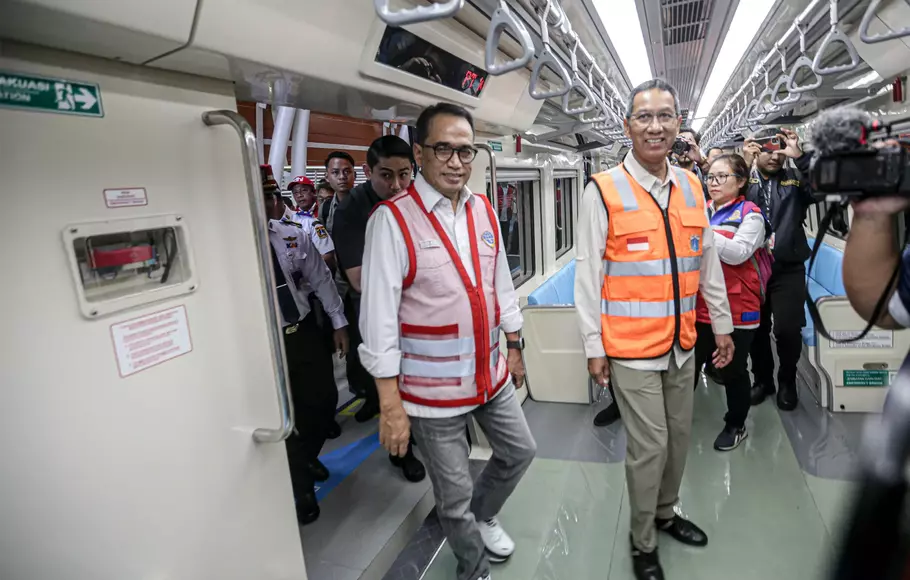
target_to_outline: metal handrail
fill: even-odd
[[[490,27],[486,41],[485,60],[485,67],[491,75],[497,76],[523,68],[529,64],[534,55],[534,43],[528,30],[511,12],[505,0],[500,0],[499,6],[492,15]],[[497,49],[502,35],[506,28],[510,28],[518,39],[523,51],[522,56],[511,61],[501,64],[496,64]]]
[[[597,105],[592,90],[584,81],[579,73],[578,68],[577,52],[580,42],[578,35],[573,33],[572,39],[573,43],[570,55],[570,59],[572,71],[572,84],[570,90],[563,95],[562,104],[562,109],[565,114],[570,115],[578,115],[592,111]],[[570,105],[573,90],[577,90],[582,93],[585,99],[581,106],[573,109]]]
[[[823,76],[852,71],[858,67],[861,60],[854,46],[848,37],[844,34],[839,25],[839,21],[837,11],[837,0],[829,0],[830,29],[817,50],[812,66],[813,70],[819,75]],[[831,43],[839,40],[844,45],[851,60],[849,64],[836,65],[826,68],[822,67],[822,58],[828,47]]]
[[[801,98],[801,94],[790,92],[788,87],[791,82],[791,77],[787,74],[788,70],[785,51],[783,51],[778,43],[775,48],[780,55],[781,74],[776,81],[772,91],[771,103],[778,106],[782,106],[792,104],[798,102]],[[787,96],[782,99],[776,99],[777,95],[782,87],[787,90]]]
[[[569,73],[550,47],[547,17],[552,8],[553,0],[548,0],[540,19],[540,27],[541,39],[543,47],[533,69],[528,90],[531,97],[537,100],[543,100],[564,95],[572,89],[572,79]],[[540,76],[545,65],[548,65],[561,77],[564,87],[548,91],[538,91],[537,85],[540,81]]]
[[[884,34],[872,36],[868,35],[868,30],[877,9],[882,0],[871,0],[863,16],[859,29],[859,35],[862,41],[867,44],[872,44],[900,38],[910,35],[910,27]],[[909,5],[910,0],[905,0]]]
[[[445,2],[396,11],[392,11],[389,6],[390,0],[374,0],[374,7],[379,18],[389,26],[398,27],[452,17],[460,11],[464,4],[465,0],[449,0]]]
[[[499,213],[497,187],[496,162],[494,151],[491,146],[485,143],[475,143],[474,146],[485,151],[489,154],[490,158],[491,193],[491,202],[494,212],[498,217]]]
[[[257,254],[259,270],[263,281],[262,290],[266,311],[273,370],[275,376],[281,424],[278,429],[266,428],[256,428],[253,433],[254,440],[261,443],[278,443],[288,438],[294,427],[294,410],[290,396],[287,367],[280,330],[282,325],[279,320],[276,290],[276,277],[273,270],[267,218],[265,211],[255,135],[249,123],[238,113],[228,110],[217,110],[203,113],[202,120],[207,126],[228,125],[234,128],[241,138],[241,150],[255,242],[258,250]]]

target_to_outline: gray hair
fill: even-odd
[[[645,82],[639,85],[632,90],[627,101],[625,113],[625,118],[630,119],[632,114],[634,98],[640,93],[655,89],[668,92],[673,96],[674,102],[675,112],[678,116],[680,113],[680,105],[677,93],[674,87],[664,80],[655,78]]]

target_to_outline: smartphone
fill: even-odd
[[[762,150],[766,152],[773,152],[781,150],[783,147],[780,140],[779,136],[773,136],[764,138],[757,139],[754,141],[760,145]]]

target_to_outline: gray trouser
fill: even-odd
[[[657,533],[654,518],[668,519],[673,517],[687,458],[691,429],[694,393],[692,387],[695,371],[693,355],[679,368],[672,354],[668,371],[644,371],[631,369],[617,362],[610,361],[610,372],[627,437],[626,475],[631,507],[631,532],[633,546],[645,552],[652,552],[657,546]]]
[[[514,387],[509,383],[496,398],[472,411],[490,443],[493,452],[492,457],[475,484],[472,480],[469,469],[469,449],[466,432],[468,415],[446,418],[411,418],[411,428],[423,457],[433,486],[437,512],[442,528],[458,562],[457,580],[477,580],[486,576],[491,570],[477,523],[497,515],[516,487],[535,455],[536,445],[516,396]]]

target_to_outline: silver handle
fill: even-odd
[[[264,282],[262,289],[266,310],[273,369],[276,380],[281,426],[277,429],[257,428],[253,433],[254,440],[261,443],[278,443],[288,438],[294,428],[294,412],[288,388],[288,375],[280,330],[276,292],[276,278],[273,270],[269,238],[265,211],[255,135],[249,123],[238,113],[228,110],[203,112],[202,119],[207,126],[228,125],[234,128],[241,138],[241,147],[255,242],[258,250],[257,254],[260,273]]]
[[[462,9],[465,0],[450,0],[446,2],[396,11],[392,11],[389,6],[390,0],[374,0],[374,7],[379,18],[388,25],[396,27],[437,20],[454,16]]]
[[[793,93],[789,92],[788,85],[792,82],[790,77],[785,73],[779,77],[774,86],[771,98],[771,103],[777,106],[782,106],[795,103],[801,99],[801,95],[798,93]],[[776,98],[782,87],[788,91],[788,95],[780,100]]]
[[[529,64],[534,55],[534,44],[530,34],[526,27],[511,13],[505,0],[501,0],[500,5],[493,14],[486,42],[485,59],[485,67],[491,75],[497,76],[523,68]],[[497,49],[503,32],[507,28],[511,29],[518,39],[523,51],[522,56],[512,61],[501,64],[496,64]]]
[[[537,100],[544,100],[549,98],[561,96],[569,92],[572,87],[572,80],[570,74],[549,46],[545,46],[539,56],[532,73],[532,79],[529,85],[529,93],[531,97]],[[549,65],[562,79],[563,86],[554,90],[546,91],[539,91],[537,86],[540,81],[540,76],[545,65]]]
[[[802,93],[814,90],[822,86],[823,80],[814,69],[813,62],[804,53],[795,63],[789,74],[790,79],[787,86],[788,90],[792,93]],[[816,81],[807,85],[799,86],[796,83],[796,74],[800,68],[808,68],[816,77]]]
[[[901,38],[906,36],[910,36],[910,26],[893,32],[872,36],[868,35],[868,30],[877,9],[882,0],[871,0],[871,1],[864,14],[860,25],[859,34],[862,41],[867,44],[879,43],[889,40]]]
[[[485,150],[489,154],[490,160],[491,192],[491,203],[497,217],[499,215],[496,168],[496,161],[494,152],[491,146],[485,143],[475,143],[475,147]]]
[[[837,8],[837,0],[829,0],[829,12],[830,30],[823,40],[816,53],[813,63],[813,70],[819,75],[828,75],[852,71],[860,64],[861,60],[854,46],[847,36],[840,30]],[[822,67],[822,58],[831,42],[839,41],[843,43],[851,59],[850,64],[838,65],[827,68]]]

